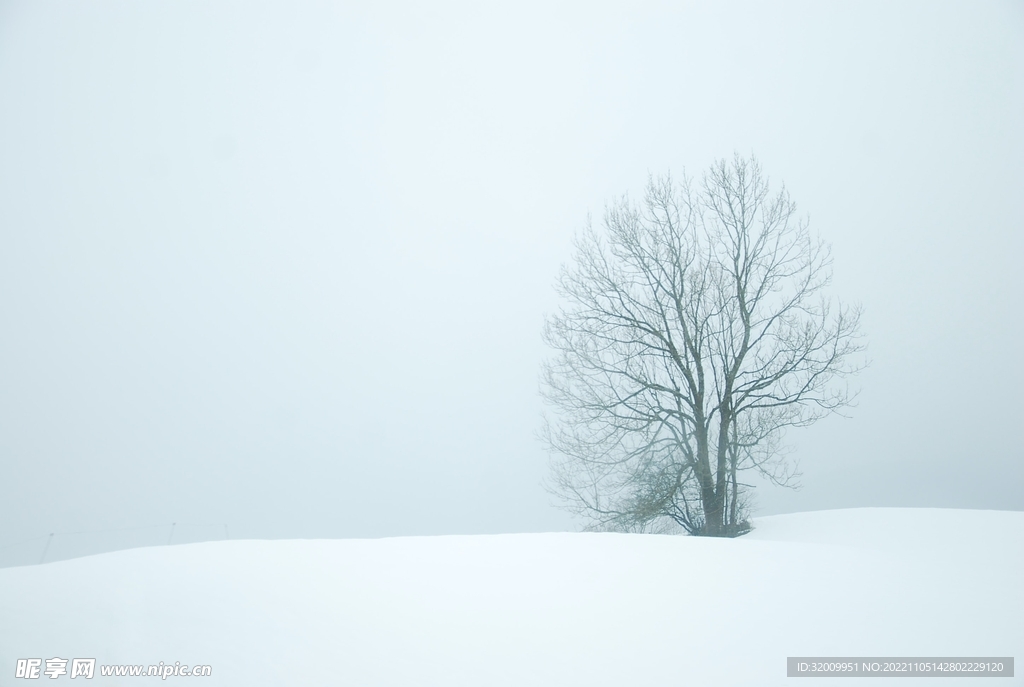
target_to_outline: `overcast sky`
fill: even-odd
[[[698,173],[718,157],[754,153],[834,250],[834,295],[862,305],[871,366],[857,377],[859,406],[787,437],[804,473],[802,490],[758,489],[758,514],[875,505],[1024,509],[1022,308],[1024,239],[1024,3],[1014,2],[503,3],[214,2],[1,2],[0,12],[0,545],[57,531],[153,526],[168,522],[229,523],[232,537],[332,537],[559,530],[577,526],[543,490],[548,460],[537,438],[542,322],[557,305],[553,284],[576,229],[622,193],[640,193],[649,172]]]

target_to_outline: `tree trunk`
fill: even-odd
[[[708,536],[721,536],[724,532],[724,510],[720,493],[716,493],[716,489],[711,489],[708,495],[702,489],[702,503],[705,514],[705,519],[704,534]]]
[[[726,532],[726,500],[729,487],[728,470],[728,451],[731,416],[727,397],[719,407],[720,421],[717,439],[715,473],[712,482],[712,488],[703,504],[705,512],[706,524],[706,533],[710,536],[725,536]],[[704,495],[702,491],[702,500]]]
[[[738,516],[737,491],[736,462],[735,456],[731,462],[730,478],[731,484],[731,497],[729,521],[728,524],[732,527],[736,527],[738,524],[737,520]]]

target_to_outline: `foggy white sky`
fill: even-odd
[[[889,505],[1024,509],[1022,368],[1024,217],[1024,7],[1018,2],[557,3],[454,4],[154,2],[0,2],[0,488],[0,544],[57,530],[114,528],[175,521],[230,523],[233,537],[366,536],[547,530],[574,527],[541,487],[548,461],[535,435],[542,406],[537,392],[543,316],[557,305],[552,286],[575,229],[617,195],[640,192],[649,172],[699,172],[717,157],[754,152],[834,249],[836,296],[863,304],[871,367],[858,377],[859,407],[788,437],[804,470],[803,491],[758,490],[760,514],[832,507]]]

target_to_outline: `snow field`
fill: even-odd
[[[786,656],[1021,656],[1024,645],[1024,513],[930,509],[851,509],[759,518],[753,533],[738,539],[707,539],[678,536],[565,533],[422,537],[358,540],[231,541],[136,549],[41,565],[0,570],[0,685],[12,684],[17,658],[95,657],[98,664],[212,664],[211,678],[170,677],[170,682],[201,680],[204,685],[433,685],[449,687],[491,685],[784,685]],[[157,678],[97,678],[91,684],[113,684]]]

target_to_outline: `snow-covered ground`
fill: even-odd
[[[340,540],[232,541],[136,549],[52,563],[0,570],[0,686],[31,683],[14,679],[17,658],[95,657],[98,664],[209,664],[213,675],[203,678],[168,677],[168,681],[214,685],[391,685],[395,686],[578,685],[772,685],[795,681],[785,677],[787,656],[1020,656],[1024,653],[1024,512],[878,508],[815,512],[756,519],[756,531],[735,541],[668,536],[567,533]],[[155,683],[156,677],[104,679],[98,675],[86,684]],[[1020,684],[1019,678],[974,680],[985,685]],[[970,684],[956,677],[941,684]]]

